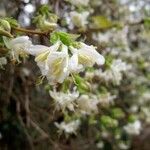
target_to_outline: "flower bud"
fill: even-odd
[[[46,17],[45,15],[43,16],[39,16],[36,22],[37,22],[37,24],[38,28],[39,28],[43,31],[47,31],[55,29],[57,26],[57,19],[58,19],[56,15],[50,14],[50,15]]]
[[[8,21],[4,20],[5,19],[0,19],[0,27],[4,30],[10,32],[11,31],[11,27]]]

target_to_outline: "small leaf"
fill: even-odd
[[[128,121],[131,123],[135,122],[137,119],[137,117],[135,115],[131,114],[130,114],[128,118]]]
[[[113,57],[111,55],[107,55],[106,57],[105,55],[105,66],[108,70],[110,68],[113,60]]]
[[[50,42],[54,44],[57,40],[63,41],[62,42],[62,43],[68,46],[75,44],[75,40],[81,35],[75,34],[71,34],[64,32],[54,32],[52,35],[51,33]]]
[[[90,88],[90,86],[88,82],[83,78],[76,74],[76,76],[74,73],[73,77],[78,90],[80,93],[85,93],[89,92]]]
[[[114,108],[111,110],[111,114],[113,118],[119,119],[124,117],[125,115],[123,111],[119,108]]]
[[[39,8],[38,13],[43,15],[45,14],[48,15],[51,10],[51,8],[47,5],[43,5]]]
[[[94,16],[93,18],[92,16],[93,25],[94,27],[100,29],[104,29],[111,28],[113,25],[113,23],[104,16]]]
[[[8,32],[12,31],[11,30],[11,27],[8,21],[4,19],[0,19],[0,27],[4,30]]]
[[[4,30],[1,28],[0,29],[0,35],[5,36],[11,38],[14,36],[12,35],[8,32]]]
[[[8,21],[11,27],[16,27],[20,26],[17,21],[18,20],[14,20],[16,19],[5,17],[7,18],[3,18],[7,21]]]
[[[146,18],[144,20],[144,25],[146,28],[150,28],[150,17]]]
[[[102,117],[101,115],[100,121],[102,125],[102,126],[107,127],[117,127],[118,123],[118,121],[114,119],[113,119],[109,116],[103,115]]]

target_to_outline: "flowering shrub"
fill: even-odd
[[[150,44],[149,40],[150,18],[149,19],[150,5],[148,2],[126,1],[110,1],[108,2],[96,0],[71,0],[59,1],[53,2],[47,2],[47,5],[42,5],[35,13],[34,3],[30,5],[31,9],[25,9],[28,16],[32,16],[33,21],[28,24],[22,23],[19,18],[17,19],[5,16],[0,18],[0,97],[2,106],[0,110],[2,117],[0,124],[0,140],[4,141],[4,145],[9,149],[7,138],[13,140],[13,136],[16,135],[13,142],[9,145],[16,149],[20,149],[19,144],[15,144],[15,140],[19,143],[27,139],[29,147],[25,149],[34,149],[34,140],[37,138],[41,143],[43,139],[48,141],[48,145],[54,149],[61,147],[65,150],[61,144],[66,144],[66,141],[70,141],[71,148],[80,149],[80,145],[83,145],[83,149],[130,149],[134,147],[133,142],[135,137],[140,135],[150,123],[150,111],[149,107],[150,101],[150,77],[149,73],[150,69],[150,53],[149,48]],[[17,132],[22,134],[20,139],[16,136]],[[90,143],[85,147],[87,141]],[[9,137],[9,133],[14,135]],[[38,139],[39,133],[41,138]]]

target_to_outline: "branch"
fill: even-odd
[[[12,27],[12,31],[13,30],[26,33],[29,34],[34,34],[47,36],[51,31],[51,30],[45,32],[43,31],[44,32],[40,31],[34,30],[22,28],[16,27]]]
[[[6,48],[0,47],[0,53],[4,54],[8,52],[8,49]]]
[[[36,140],[37,141],[35,142],[40,141],[44,139],[47,139],[49,136],[46,132],[37,125],[34,121],[30,120],[31,125],[41,134],[41,137],[40,138]]]

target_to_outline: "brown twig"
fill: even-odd
[[[36,142],[40,141],[49,137],[49,135],[34,122],[35,121],[30,120],[31,126],[33,126],[41,135],[41,137],[34,142]]]
[[[42,31],[44,32],[35,30],[22,28],[16,27],[12,27],[12,31],[13,30],[20,32],[23,32],[29,34],[34,34],[47,36],[51,31],[45,31],[47,32]]]

